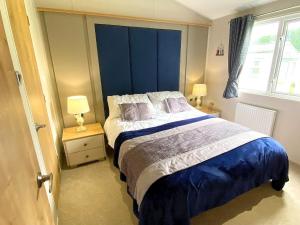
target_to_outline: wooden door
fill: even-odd
[[[1,107],[0,114],[0,189],[0,225],[54,225],[52,216],[46,193],[44,188],[38,189],[36,179],[37,174],[39,171],[39,167],[32,140],[17,82],[4,31],[1,15],[0,16],[0,103]]]
[[[44,159],[48,173],[53,172],[53,187],[52,191],[56,204],[58,203],[58,198],[60,178],[60,169],[58,157],[53,140],[44,95],[42,89],[39,72],[37,65],[30,32],[30,26],[26,11],[24,0],[6,0],[7,9],[10,19],[11,27],[13,34],[22,71],[31,111],[35,124],[44,124],[46,127],[38,131],[38,136]]]

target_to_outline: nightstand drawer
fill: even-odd
[[[92,149],[80,152],[72,153],[68,155],[68,157],[69,165],[72,166],[77,165],[88,162],[100,159],[102,156],[99,148],[94,148],[96,149]]]
[[[103,140],[102,135],[95,135],[97,136],[93,136],[79,139],[65,142],[66,151],[69,153],[73,153],[83,151],[90,149],[97,148],[97,147],[99,148],[103,146]]]

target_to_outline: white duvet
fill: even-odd
[[[108,117],[104,125],[104,129],[106,133],[108,139],[108,143],[113,149],[115,141],[119,134],[126,131],[138,130],[153,127],[172,122],[177,121],[193,118],[206,115],[205,113],[199,111],[192,107],[190,111],[188,111],[177,113],[162,113],[154,115],[154,118],[152,119],[141,121],[130,122],[126,121],[122,121],[121,118],[112,118]]]

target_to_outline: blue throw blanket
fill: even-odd
[[[155,182],[147,192],[138,211],[136,203],[134,199],[134,211],[139,220],[139,225],[189,225],[190,218],[202,212],[225,203],[237,196],[272,179],[281,185],[288,181],[288,158],[284,149],[278,142],[271,138],[261,138],[243,145],[228,152],[198,164],[194,166],[164,177]],[[124,141],[137,137],[142,136],[207,119],[214,118],[208,115],[206,116],[180,121],[174,122],[151,128],[121,133],[116,140],[115,147],[114,163],[118,168],[118,159],[120,147]],[[125,181],[126,177],[121,173],[121,179]]]

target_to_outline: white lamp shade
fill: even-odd
[[[207,89],[206,84],[194,84],[193,87],[192,95],[195,96],[199,97],[204,96],[208,95],[207,94]]]
[[[69,114],[79,114],[89,112],[90,110],[87,98],[86,96],[71,96],[67,98],[67,110]]]

